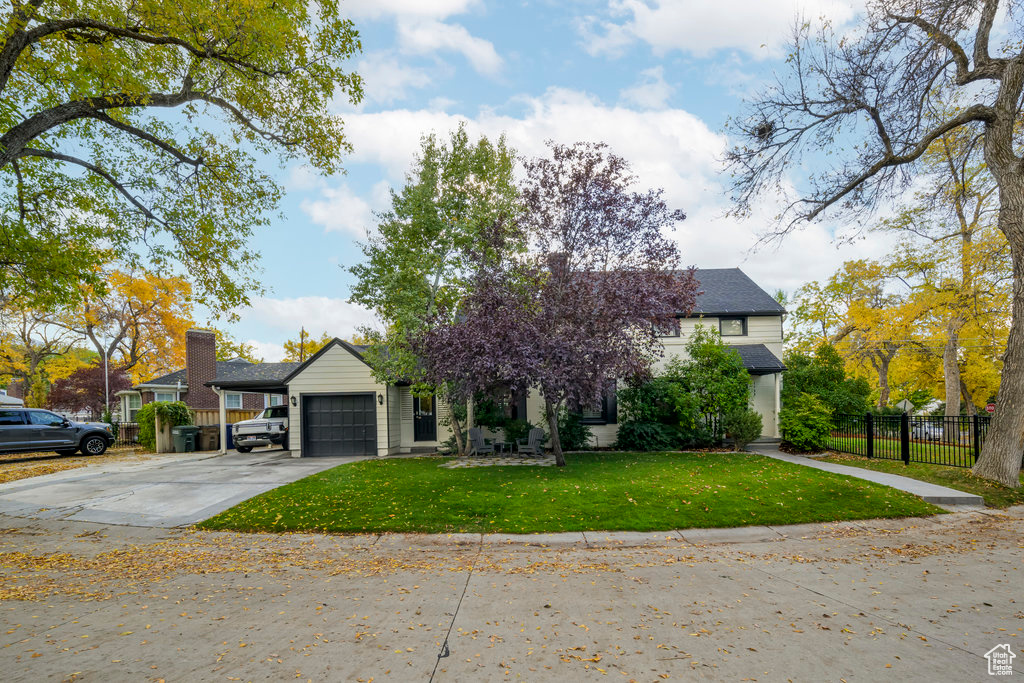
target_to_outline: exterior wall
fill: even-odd
[[[781,360],[783,353],[783,329],[781,316],[747,316],[747,336],[727,336],[722,338],[724,343],[734,345],[763,344]],[[698,324],[719,330],[719,319],[714,317],[680,319],[680,337],[662,337],[665,355],[655,363],[655,371],[663,369],[666,363],[674,355],[686,358],[685,346]]]
[[[253,393],[243,393],[242,398],[242,405],[244,410],[262,410],[265,406],[264,394],[260,393],[259,394]]]
[[[191,329],[186,332],[186,383],[190,390],[185,400],[189,407],[197,409],[218,409],[219,401],[217,396],[210,387],[205,386],[206,382],[213,381],[216,377],[216,339],[213,331],[198,329]]]
[[[410,387],[403,386],[401,387],[391,387],[397,391],[399,399],[399,422],[392,425],[392,429],[398,426],[397,432],[399,437],[399,453],[410,453],[415,448],[437,448],[451,437],[452,431],[450,426],[442,424],[441,416],[448,416],[448,404],[439,398],[436,403],[437,441],[415,441],[414,433],[413,401]]]
[[[154,402],[154,392],[150,391],[142,391],[141,396],[142,406]]]
[[[389,436],[388,443],[388,450],[389,454],[401,453],[403,421],[402,403],[401,396],[403,388],[408,392],[408,387],[389,386],[387,389],[387,398],[385,406],[388,411]]]
[[[382,394],[388,389],[373,378],[369,366],[340,345],[334,345],[288,383],[289,396],[298,397],[298,406],[289,406],[289,428],[291,436],[289,442],[293,456],[301,455],[301,445],[302,426],[301,421],[302,395],[320,393],[369,393]],[[386,408],[375,401],[377,424],[377,454],[381,456],[389,454],[388,434],[388,414]]]

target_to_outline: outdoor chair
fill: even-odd
[[[484,438],[481,428],[470,428],[468,431],[468,437],[470,444],[468,455],[475,455],[494,454],[495,450],[493,443],[488,443]]]
[[[545,434],[542,428],[534,428],[530,430],[527,439],[517,439],[517,450],[519,454],[524,455],[526,454],[539,456],[543,454],[542,442],[544,442]]]

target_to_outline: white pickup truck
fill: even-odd
[[[253,419],[237,422],[232,425],[232,439],[235,450],[242,453],[249,453],[254,447],[276,444],[287,450],[288,446],[288,407],[284,405],[267,407],[262,413]]]

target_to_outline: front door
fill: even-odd
[[[429,398],[422,398],[414,395],[413,400],[414,434],[414,441],[437,441],[436,412],[436,398],[432,396]]]

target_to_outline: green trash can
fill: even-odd
[[[174,451],[177,453],[192,452],[196,450],[196,438],[201,428],[189,425],[182,425],[171,428]]]

